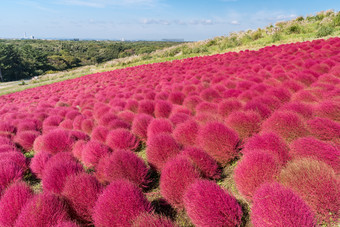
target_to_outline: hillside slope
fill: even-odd
[[[198,56],[202,56],[228,52],[230,51],[253,50],[257,50],[269,45],[275,45],[291,43],[323,38],[336,37],[340,36],[340,12],[329,10],[324,12],[320,12],[315,15],[304,17],[298,17],[294,20],[283,22],[279,22],[261,29],[238,32],[232,33],[228,36],[217,37],[212,39],[193,43],[188,43],[153,52],[148,54],[136,55],[111,61],[105,63],[89,66],[80,67],[72,70],[40,76],[28,81],[11,82],[5,83],[0,83],[0,95],[11,93],[29,88],[35,87],[82,76],[88,74],[107,71],[133,66],[181,59]]]

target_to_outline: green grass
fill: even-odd
[[[17,92],[27,89],[75,78],[94,73],[107,71],[146,64],[156,63],[183,59],[192,57],[219,54],[233,51],[237,52],[243,50],[257,50],[269,45],[277,45],[289,43],[308,41],[320,38],[326,39],[332,37],[340,37],[340,13],[328,10],[317,14],[305,17],[299,17],[293,20],[285,22],[279,22],[274,25],[270,25],[265,28],[253,31],[249,30],[244,32],[232,33],[228,36],[215,37],[209,40],[192,43],[187,43],[150,53],[122,58],[96,65],[80,67],[76,69],[39,76],[38,79],[21,82],[22,81],[4,83],[0,83],[0,95]]]

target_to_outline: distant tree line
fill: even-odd
[[[110,60],[133,55],[153,52],[153,51],[178,44],[173,42],[149,42],[145,41],[131,42],[107,41],[71,41],[49,40],[0,40],[0,80],[9,81],[24,79],[47,73],[75,68],[80,66],[97,64]]]

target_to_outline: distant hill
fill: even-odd
[[[238,51],[247,49],[252,50],[256,50],[269,45],[275,45],[332,37],[340,36],[340,12],[328,10],[316,14],[304,17],[301,16],[289,21],[278,22],[256,30],[241,31],[232,33],[227,36],[222,36],[203,41],[188,43],[171,43],[172,46],[161,50],[156,50],[152,52],[148,51],[143,53],[139,52],[135,52],[126,57],[119,55],[120,58],[105,62],[81,67],[63,72],[51,73],[37,77],[32,80],[21,82],[15,82],[11,84],[0,84],[0,94],[10,93],[28,88],[56,82],[97,72],[103,72],[126,67],[181,59],[198,56],[210,55],[223,53],[231,51]],[[19,84],[24,86],[17,86]]]

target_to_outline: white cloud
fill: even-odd
[[[235,25],[239,25],[240,23],[240,22],[236,20],[232,20],[230,23],[230,24]]]
[[[109,6],[149,6],[147,7],[155,6],[158,2],[158,0],[58,0],[57,3],[67,5],[71,5],[88,7],[99,8],[103,8]]]

